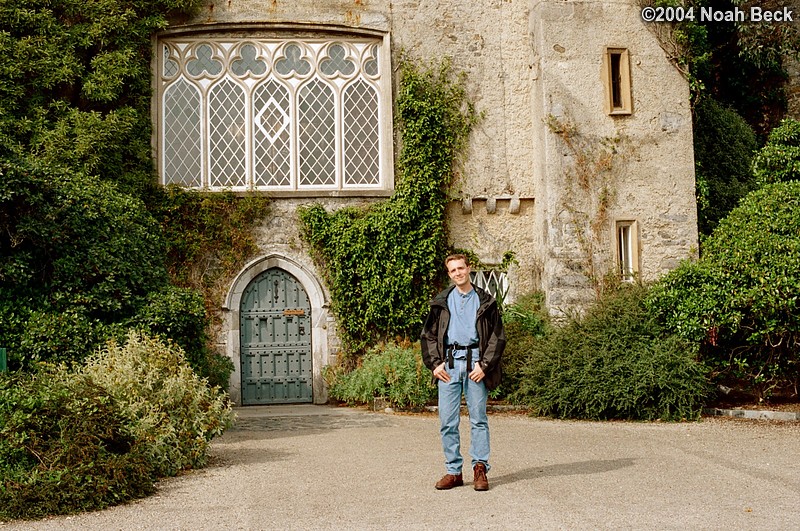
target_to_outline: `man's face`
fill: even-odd
[[[456,285],[458,287],[463,289],[469,287],[470,283],[470,267],[461,259],[456,259],[448,262],[447,264],[448,274],[450,278]]]

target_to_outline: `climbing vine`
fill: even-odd
[[[329,213],[319,203],[300,210],[303,239],[313,247],[316,261],[324,273],[332,298],[331,309],[337,317],[344,353],[343,359],[353,360],[370,345],[381,338],[416,335],[442,268],[441,264],[447,251],[445,220],[448,187],[453,177],[456,160],[479,116],[472,104],[467,101],[463,74],[454,73],[448,59],[428,66],[403,57],[400,66],[401,77],[396,116],[401,147],[398,164],[396,190],[390,199],[361,208],[349,207]]]
[[[575,230],[575,236],[581,252],[581,258],[578,265],[595,290],[598,299],[607,285],[613,269],[608,262],[609,241],[607,241],[609,216],[609,211],[616,195],[613,170],[614,164],[623,154],[621,149],[624,139],[620,136],[595,139],[582,135],[574,124],[551,115],[547,119],[548,129],[561,139],[572,162],[565,175],[566,192],[563,196],[562,206],[569,215],[569,222]]]

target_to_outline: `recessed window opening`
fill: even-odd
[[[615,109],[621,109],[623,105],[622,96],[621,60],[622,56],[621,52],[612,51],[610,54],[611,77],[612,107]]]
[[[603,60],[603,79],[606,89],[606,112],[611,115],[622,115],[631,114],[632,110],[631,81],[629,51],[625,48],[609,48],[605,49]]]
[[[635,221],[619,221],[616,228],[617,254],[618,267],[621,277],[624,282],[634,282],[639,274],[638,253],[638,236],[637,225]]]

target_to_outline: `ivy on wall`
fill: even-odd
[[[329,213],[319,203],[300,210],[302,236],[313,247],[316,261],[324,273],[332,298],[332,310],[338,319],[345,358],[351,360],[377,339],[396,336],[413,336],[417,334],[442,268],[442,262],[447,250],[445,219],[448,186],[452,178],[455,162],[479,116],[472,104],[467,101],[464,85],[465,77],[454,73],[448,60],[443,60],[438,64],[426,65],[404,58],[400,65],[401,78],[396,112],[401,148],[399,157],[397,186],[391,198],[367,207],[348,207]]]

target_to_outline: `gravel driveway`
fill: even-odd
[[[307,405],[241,408],[237,426],[213,443],[211,467],[161,482],[156,496],[99,512],[42,521],[0,524],[0,529],[83,530],[378,529],[800,529],[800,424],[717,418],[695,423],[570,422],[534,419],[516,414],[493,414],[490,418],[493,450],[489,492],[475,492],[471,485],[471,470],[465,474],[466,486],[448,491],[436,491],[432,485],[444,473],[436,416],[375,413],[354,409]],[[462,442],[468,442],[468,419],[462,418]]]

